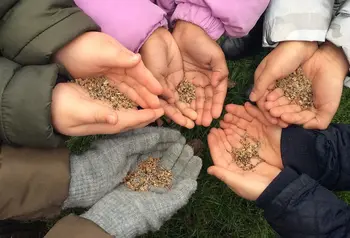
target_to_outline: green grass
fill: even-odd
[[[222,183],[207,174],[206,170],[212,163],[207,146],[203,158],[203,168],[198,180],[198,187],[197,191],[186,206],[181,210],[157,232],[142,237],[166,237],[187,238],[192,237],[209,238],[218,237],[222,238],[231,237],[245,237],[254,238],[275,237],[273,232],[262,216],[262,211],[257,208],[254,203],[246,201],[238,197]],[[237,82],[236,88],[230,89],[227,95],[226,103],[242,104],[246,100],[244,93],[253,81],[253,74],[257,65],[261,60],[264,55],[264,52],[259,55],[248,59],[236,62],[227,62],[230,69],[230,80]],[[334,122],[345,123],[350,123],[350,90],[346,89],[343,94],[342,103],[338,112],[334,119]],[[206,142],[208,132],[210,128],[197,127],[191,131],[173,126],[181,130],[187,139],[198,138]],[[73,138],[69,143],[70,148],[75,152],[80,152],[88,148],[90,142],[98,137]],[[350,193],[339,193],[340,197],[350,203]],[[219,125],[216,120],[212,125],[213,127]]]

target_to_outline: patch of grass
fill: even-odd
[[[275,237],[274,233],[263,217],[261,210],[256,207],[254,203],[246,201],[238,197],[225,185],[216,179],[210,176],[206,173],[206,169],[212,164],[208,148],[205,148],[203,155],[203,168],[198,180],[198,189],[187,205],[182,209],[157,232],[148,234],[142,237],[165,237],[188,238],[192,237],[209,238],[217,237],[224,238],[233,237],[262,238]],[[226,99],[226,104],[232,103],[241,104],[247,100],[245,93],[249,86],[253,81],[254,72],[258,64],[267,52],[262,52],[261,54],[244,60],[233,62],[228,62],[230,72],[229,79],[234,81],[238,84],[233,88],[229,90]],[[334,119],[334,122],[340,123],[350,123],[350,90],[345,88],[342,99],[342,103],[338,112]],[[210,128],[199,127],[189,130],[172,124],[169,126],[179,129],[188,140],[195,138],[201,139],[206,144],[207,138]],[[100,137],[96,136],[92,137],[74,138],[68,142],[68,146],[75,152],[81,152],[87,149],[92,141]],[[350,203],[350,193],[339,193],[340,197]],[[212,127],[218,127],[218,120],[213,122]]]

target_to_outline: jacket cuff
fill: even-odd
[[[220,19],[213,16],[210,9],[189,3],[180,3],[176,8],[171,19],[172,25],[174,25],[176,20],[181,20],[189,22],[197,25],[204,29],[209,36],[214,40],[218,39],[224,34],[225,30],[224,26]]]
[[[47,234],[44,238],[60,238],[64,237],[85,238],[113,238],[108,234],[101,228],[94,223],[86,219],[74,215],[70,215],[65,217],[58,221],[55,225]]]
[[[263,208],[261,209],[266,209],[277,196],[291,183],[299,177],[299,176],[295,171],[288,167],[286,167],[271,183],[264,191],[259,197],[256,202],[258,207]]]
[[[0,107],[1,139],[8,144],[33,147],[48,147],[55,148],[64,145],[65,138],[55,133],[51,121],[51,111],[52,91],[56,84],[58,78],[59,70],[57,65],[53,64],[51,65],[27,66],[20,69],[13,75],[10,81],[3,90],[0,101]]]

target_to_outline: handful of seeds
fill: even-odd
[[[76,79],[74,82],[86,89],[91,97],[95,99],[104,101],[111,105],[115,109],[130,109],[138,106],[132,101],[124,94],[118,91],[115,87],[111,86],[107,78],[103,76],[95,77],[83,79]]]
[[[232,153],[233,160],[237,165],[240,168],[245,171],[248,171],[253,169],[259,164],[264,161],[263,160],[259,155],[259,150],[261,146],[261,143],[254,138],[250,137],[246,133],[240,141],[242,145],[242,147],[238,149],[234,149]],[[254,164],[253,160],[255,160]]]
[[[150,157],[146,160],[145,160],[138,164],[136,171],[131,172],[124,178],[124,182],[129,189],[136,191],[149,191],[151,186],[159,188],[165,188],[170,189],[172,184],[172,172],[160,167],[159,163],[161,159],[157,158]]]
[[[185,80],[182,81],[177,88],[177,89],[179,96],[179,100],[182,102],[186,103],[191,104],[192,101],[196,99],[196,88],[192,83],[185,79]]]
[[[297,70],[285,78],[277,81],[275,88],[281,88],[284,92],[284,96],[285,96],[292,102],[300,106],[303,110],[307,110],[313,108],[313,100],[312,85],[311,80],[306,77],[303,72],[302,68],[298,68]]]

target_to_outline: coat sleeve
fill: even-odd
[[[263,44],[265,47],[274,46],[279,42],[286,41],[316,41],[323,42],[325,41],[329,25],[332,19],[334,0],[292,0],[294,1],[286,0],[271,0],[271,1],[265,16]]]
[[[349,32],[350,26],[350,0],[347,0],[336,14],[336,16],[333,20],[330,26],[329,30],[327,34],[327,39],[339,47],[342,47],[348,59],[348,60],[350,64],[350,30]]]
[[[187,21],[202,27],[212,39],[216,40],[224,33],[232,37],[241,37],[247,35],[254,26],[269,4],[269,0],[262,0],[258,1],[254,0],[243,0],[245,1],[237,0],[175,0],[177,5],[172,17],[172,22],[179,20]]]
[[[314,237],[326,237],[341,238],[350,237],[350,207],[344,202],[339,199],[330,191],[323,187],[317,182],[305,174],[300,175],[288,167],[283,170],[267,188],[257,200],[257,205],[263,209],[265,218],[272,227],[280,236],[285,238]]]
[[[292,168],[298,172],[307,174],[312,178],[318,181],[323,186],[331,190],[350,190],[350,125],[331,124],[327,130],[320,131],[316,130],[306,130],[297,126],[290,127],[282,130],[281,149],[282,161],[284,165]]]
[[[166,16],[166,12],[149,0],[117,0],[75,0],[75,3],[101,27],[101,31],[113,37],[130,50],[136,52],[141,48],[143,44],[154,31],[160,27],[166,27],[167,29],[168,24]]]

